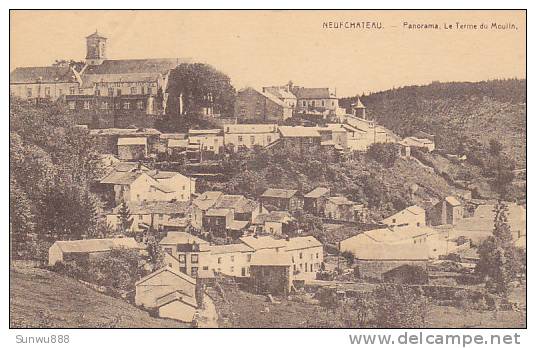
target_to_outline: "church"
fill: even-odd
[[[44,67],[28,67],[16,68],[10,75],[10,94],[19,98],[32,100],[47,99],[64,101],[69,109],[77,111],[78,123],[95,125],[100,128],[113,127],[125,127],[137,123],[135,118],[157,116],[164,113],[167,95],[165,93],[170,71],[182,63],[191,63],[188,59],[169,58],[155,59],[126,59],[116,60],[107,58],[107,39],[96,31],[86,38],[86,56],[85,63],[78,66],[67,64]]]

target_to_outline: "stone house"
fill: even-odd
[[[250,266],[250,279],[251,289],[256,293],[263,294],[267,293],[275,295],[282,295],[286,296],[290,293],[293,283],[293,276],[291,268],[292,263],[290,254],[271,252],[260,252],[253,255]]]
[[[211,262],[210,243],[200,238],[185,232],[168,232],[166,237],[163,238],[159,243],[163,250],[165,252],[177,259],[179,264],[179,271],[188,275],[194,278],[196,278],[201,271],[209,271]]]
[[[253,88],[248,87],[238,91],[235,103],[235,116],[240,122],[247,121],[272,122],[282,121],[288,118],[292,117],[292,108],[286,104],[273,94],[267,92],[263,92]]]
[[[464,217],[464,208],[458,199],[452,196],[448,196],[443,200],[439,202],[431,208],[427,215],[429,216],[430,222],[433,226],[446,224],[455,225]]]
[[[274,207],[278,210],[283,211],[287,211],[292,212],[303,208],[303,198],[297,190],[277,189],[273,188],[269,188],[261,195],[260,200],[263,206],[270,206]]]
[[[330,189],[323,187],[318,187],[304,195],[304,210],[314,215],[320,216],[324,216],[325,208],[326,203],[330,194]]]

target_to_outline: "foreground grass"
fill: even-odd
[[[112,327],[149,328],[179,328],[188,326],[173,320],[153,318],[146,312],[137,308],[122,300],[106,296],[86,287],[75,280],[42,269],[24,268],[17,268],[10,271],[10,327],[15,328],[37,328],[41,327],[56,328],[108,328]]]

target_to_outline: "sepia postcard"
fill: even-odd
[[[527,46],[527,11],[519,10],[9,10],[9,325],[10,329],[50,328],[406,328],[503,328],[527,328]],[[41,343],[70,343],[69,335],[63,333]],[[354,335],[349,344],[361,344],[362,335]],[[37,343],[21,335],[16,343]],[[496,335],[499,343],[507,343],[508,337]]]

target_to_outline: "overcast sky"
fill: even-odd
[[[11,69],[20,66],[45,66],[60,58],[82,60],[85,56],[85,37],[97,30],[108,38],[108,59],[190,57],[197,61],[209,63],[228,74],[237,89],[247,86],[281,85],[290,80],[301,86],[337,88],[338,96],[349,96],[358,93],[382,90],[406,85],[425,84],[435,80],[444,81],[478,81],[492,78],[525,77],[525,14],[521,11],[332,11],[241,11],[235,12],[211,11],[11,11]],[[455,25],[456,21],[471,24],[512,23],[518,30],[463,30],[405,30],[403,23],[436,23],[443,27],[444,23]],[[323,22],[360,22],[364,21],[381,22],[383,29],[326,29]]]

